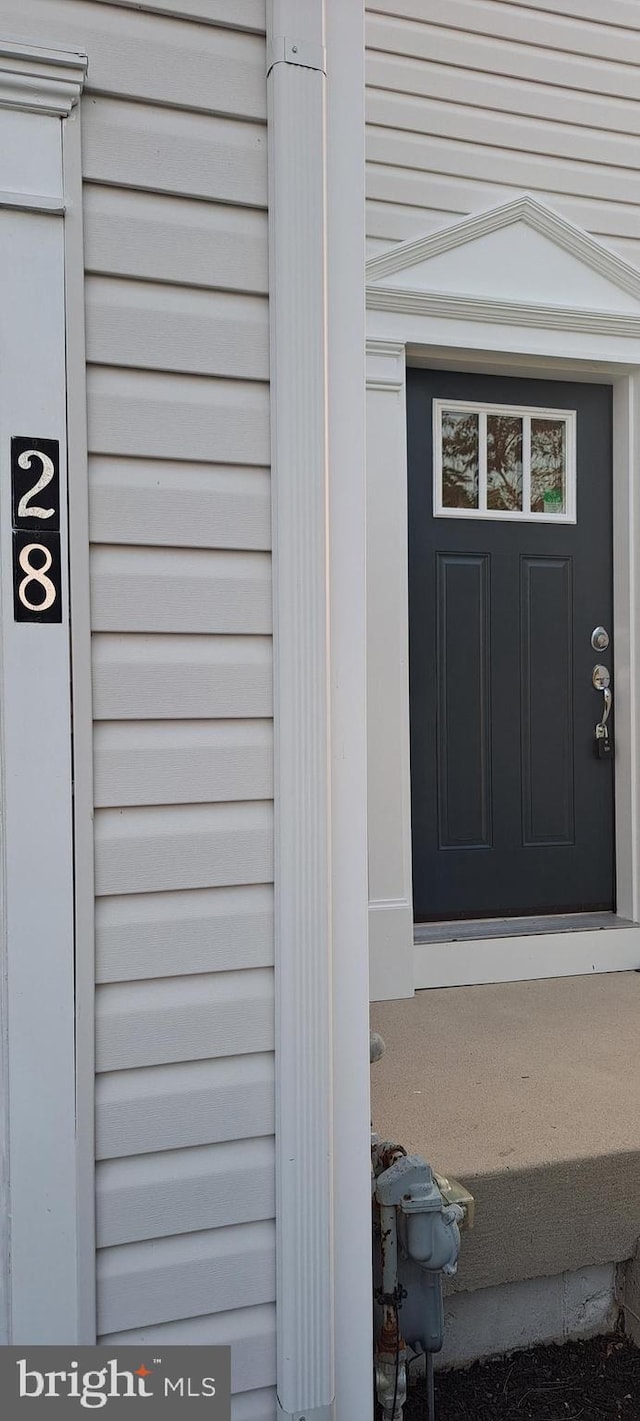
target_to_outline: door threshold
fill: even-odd
[[[415,945],[508,937],[518,937],[551,933],[563,933],[579,931],[594,931],[606,929],[625,929],[638,926],[633,921],[625,919],[612,912],[587,912],[570,914],[540,915],[525,917],[507,917],[429,922],[414,924],[414,941]]]
[[[414,932],[414,988],[450,987],[633,970],[640,970],[640,925],[611,913],[585,913],[510,919],[503,918],[416,925]]]

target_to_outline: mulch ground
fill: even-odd
[[[550,1345],[512,1354],[504,1358],[476,1364],[465,1370],[435,1374],[436,1421],[579,1421],[640,1421],[640,1349],[635,1347],[620,1333],[583,1342],[569,1342],[561,1346]],[[428,1412],[424,1392],[411,1391],[404,1413],[405,1421],[426,1421]]]

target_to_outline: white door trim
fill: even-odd
[[[372,1355],[368,1061],[365,705],[364,444],[364,297],[362,276],[364,192],[363,5],[329,0],[270,0],[267,4],[271,381],[274,583],[275,820],[277,1387],[279,1416],[312,1421],[342,1420],[372,1413]]]
[[[71,671],[68,567],[66,302],[69,271],[64,213],[72,190],[77,202],[81,175],[71,183],[70,174],[79,163],[79,146],[63,154],[65,125],[78,102],[87,65],[83,55],[0,42],[0,236],[22,254],[11,266],[11,300],[2,302],[5,355],[0,392],[0,496],[2,663],[2,769],[4,893],[2,960],[4,1060],[7,1072],[2,1133],[6,1167],[3,1217],[10,1221],[0,1249],[5,1265],[5,1306],[0,1328],[4,1341],[27,1344],[92,1341],[91,1283],[80,1284],[93,1273],[93,1251],[80,1245],[75,1036]],[[62,556],[62,623],[55,625],[16,623],[13,616],[12,555],[9,443],[13,433],[60,440],[60,513]]]
[[[367,451],[369,756],[370,984],[372,1000],[410,996],[416,987],[619,970],[640,965],[640,929],[634,927],[536,938],[508,938],[414,946],[411,873],[408,652],[407,497],[405,377],[406,363],[614,384],[614,631],[616,655],[616,813],[617,905],[619,917],[638,923],[639,904],[638,879],[639,826],[638,731],[640,632],[636,590],[640,567],[640,505],[633,479],[640,454],[640,327],[632,310],[613,335],[611,316],[588,301],[589,263],[585,263],[585,308],[578,321],[575,309],[555,305],[551,322],[546,304],[522,307],[499,299],[501,270],[495,272],[496,298],[433,295],[428,289],[428,264],[423,269],[424,288],[393,291],[386,266],[384,296],[377,285],[368,286],[367,339],[368,445]],[[575,250],[598,256],[599,245],[576,229]],[[618,259],[608,252],[599,265],[614,280]],[[387,262],[406,272],[411,252],[405,262],[392,251]],[[629,264],[621,262],[620,285],[629,288]],[[446,234],[439,234],[439,252],[447,247]],[[423,260],[426,244],[414,244]],[[484,230],[491,230],[491,220],[484,214]]]

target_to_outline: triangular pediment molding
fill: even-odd
[[[367,286],[401,286],[407,292],[407,274],[412,269],[422,268],[420,285],[425,292],[430,289],[425,267],[436,258],[487,238],[517,224],[537,234],[602,278],[614,288],[640,302],[640,270],[614,253],[589,234],[529,194],[522,194],[513,200],[465,217],[420,239],[404,242],[370,259],[366,266]]]
[[[452,320],[589,333],[640,341],[640,270],[530,194],[524,193],[510,201],[465,217],[420,239],[402,243],[372,258],[366,265],[368,310]]]

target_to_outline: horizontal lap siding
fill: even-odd
[[[6,0],[2,32],[44,47],[85,49],[90,60],[82,108],[93,651],[96,910],[96,1086],[98,1327],[105,1341],[231,1343],[235,1415],[271,1421],[275,1413],[274,1194],[272,714],[265,24],[265,0]]]
[[[220,26],[228,26],[234,29],[264,34],[265,28],[265,0],[120,0],[118,4],[152,13],[177,15],[182,18],[205,22]],[[96,3],[112,4],[114,0],[96,0]]]
[[[100,631],[118,632],[231,633],[269,633],[271,626],[269,559],[265,553],[150,548],[138,549],[128,546],[96,548],[92,561],[92,588],[94,628]]]
[[[276,1411],[276,1395],[275,1390],[265,1390],[258,1391],[247,1391],[232,1397],[231,1414],[231,1421],[272,1421]]]
[[[200,25],[171,16],[97,3],[93,0],[3,0],[3,31],[42,46],[55,39],[59,47],[84,48],[89,57],[88,90],[90,107],[93,95],[119,95],[142,103],[169,105],[177,108],[236,116],[241,120],[263,120],[266,116],[266,88],[263,37],[213,25]]]
[[[215,530],[216,547],[228,549],[268,550],[270,545],[270,482],[268,469],[216,466],[195,463],[94,457],[92,468],[92,526],[108,544],[119,537],[121,543],[136,545],[146,541],[156,547],[171,546],[208,548]]]
[[[275,1258],[273,1221],[258,1221],[116,1246],[101,1250],[98,1261],[98,1298],[104,1332],[125,1331],[176,1320],[176,1308],[184,1309],[184,1316],[195,1317],[271,1302],[274,1295]]]
[[[467,213],[510,199],[523,189],[532,192],[633,262],[640,262],[640,186],[637,169],[640,111],[637,76],[640,59],[640,15],[634,0],[615,0],[605,8],[592,0],[531,0],[369,0],[367,30],[368,251],[374,255],[398,241],[417,238]]]
[[[178,1322],[148,1326],[134,1330],[110,1334],[102,1340],[107,1344],[143,1346],[149,1350],[157,1345],[230,1345],[232,1350],[232,1387],[237,1394],[233,1402],[235,1416],[239,1405],[245,1418],[262,1416],[263,1421],[271,1421],[274,1411],[271,1395],[264,1392],[265,1378],[275,1383],[276,1364],[275,1353],[275,1317],[273,1304],[263,1304],[228,1312],[190,1319],[188,1323]],[[246,1412],[247,1405],[253,1406],[253,1411]]]
[[[159,718],[176,718],[234,717],[240,705],[245,716],[269,717],[272,707],[272,680],[271,643],[269,636],[229,635],[142,634],[128,635],[102,633],[94,642],[93,671],[94,712],[102,719],[129,720]]]
[[[94,183],[137,188],[142,192],[251,207],[266,207],[267,180],[266,169],[266,129],[262,125],[147,104],[143,106],[117,99],[98,98],[87,101],[83,130],[84,166],[85,176]],[[214,287],[220,278],[212,266],[208,282]],[[87,239],[90,250],[90,232]]]
[[[268,379],[268,310],[266,298],[139,282],[92,277],[86,281],[86,334],[88,359],[97,365],[161,371],[260,381]]]
[[[191,287],[209,288],[214,272],[217,286],[225,290],[265,295],[267,291],[267,214],[263,211],[231,204],[226,206],[203,202],[189,197],[180,198],[88,183],[85,188],[85,211],[86,231],[85,258],[87,270],[147,281],[161,281]]]
[[[169,459],[207,462],[215,452],[216,462],[264,465],[268,458],[269,402],[267,385],[232,379],[219,380],[192,375],[175,375],[137,370],[120,370],[109,367],[90,367],[88,371],[89,437],[92,453],[112,456]]]
[[[273,1139],[234,1141],[116,1160],[102,1165],[98,1177],[98,1245],[108,1246],[173,1235],[179,1230],[197,1231],[272,1217],[275,1210]]]
[[[274,1125],[273,1058],[269,1052],[256,1052],[239,1057],[200,1060],[100,1073],[97,1083],[97,1158],[108,1159],[137,1154],[272,1134]]]
[[[97,1017],[96,1052],[99,1070],[112,1071],[180,1061],[197,1060],[270,1050],[273,1046],[272,993],[272,974],[268,969],[244,970],[239,972],[215,973],[174,977],[135,983],[114,983],[101,987]]]
[[[108,723],[97,726],[94,743],[95,765],[95,802],[97,806],[123,806],[270,799],[273,791],[271,722],[234,720],[175,723]]]

